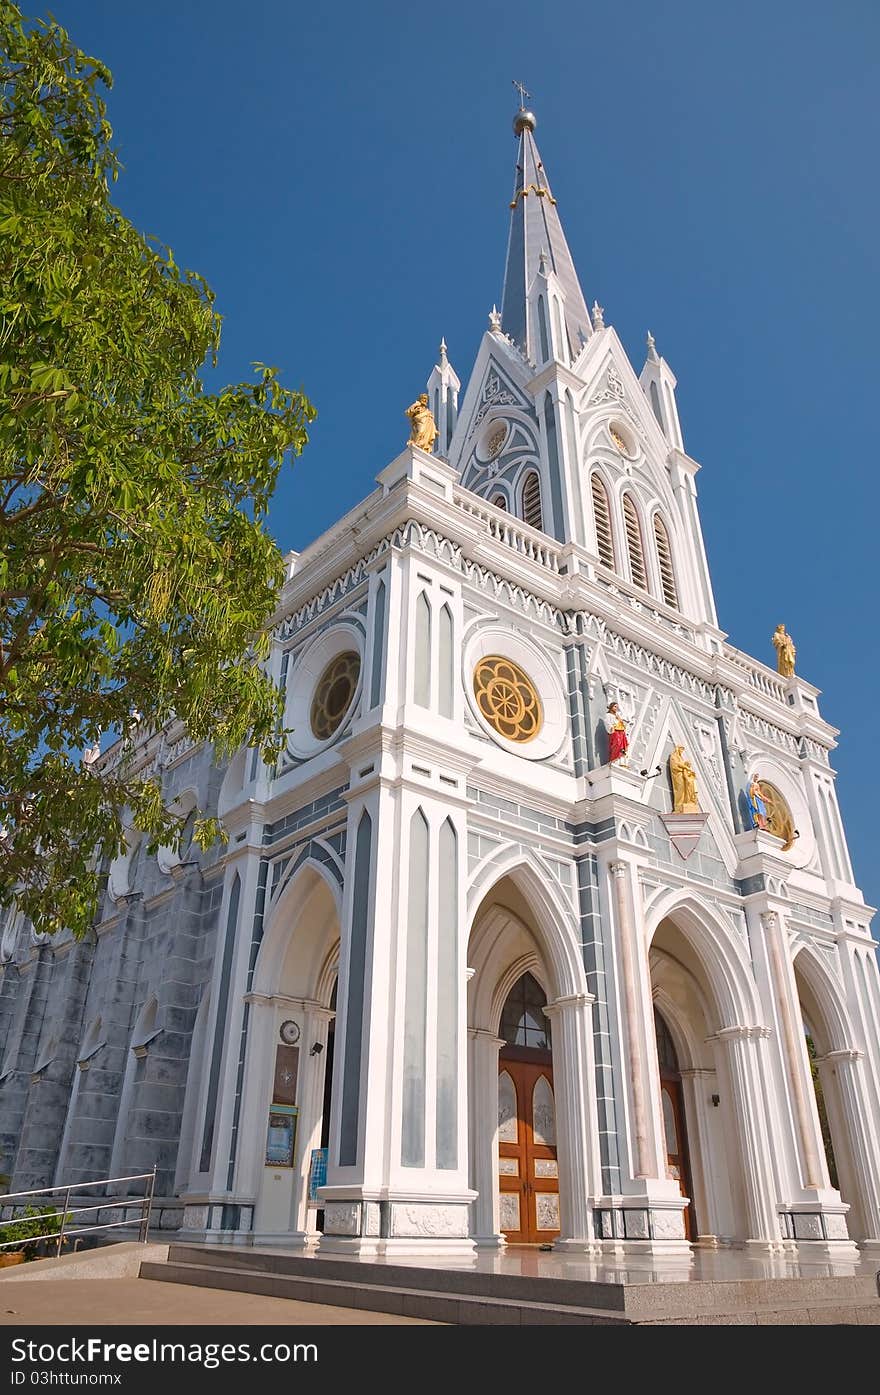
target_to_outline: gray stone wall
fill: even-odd
[[[192,847],[171,873],[164,872],[142,843],[134,858],[130,893],[117,905],[107,895],[94,933],[78,945],[59,940],[32,948],[28,929],[10,962],[0,972],[0,1059],[8,1068],[0,1084],[0,1169],[15,1190],[52,1185],[66,1127],[68,1134],[61,1181],[75,1184],[109,1175],[113,1161],[122,1173],[145,1172],[158,1165],[157,1196],[173,1192],[193,1029],[198,1007],[212,973],[222,888],[217,848],[205,855]],[[215,808],[223,772],[213,765],[210,751],[202,749],[173,767],[164,779],[167,800],[192,787],[203,809]],[[132,1034],[152,997],[156,1000],[155,1031],[132,1053]],[[100,1017],[99,1048],[91,1054],[74,1090],[84,1033]],[[33,1073],[51,1037],[58,1042],[43,1070]]]

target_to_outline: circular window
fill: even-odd
[[[502,423],[498,423],[493,429],[490,434],[487,441],[486,446],[487,453],[490,459],[494,459],[500,454],[505,442],[507,434],[507,427]]]
[[[310,724],[313,735],[320,741],[328,740],[339,727],[355,695],[361,666],[360,655],[354,651],[347,651],[336,656],[325,668],[316,687],[310,710]]]
[[[496,418],[486,423],[480,435],[476,453],[479,459],[485,461],[494,461],[502,452],[508,439],[510,428],[507,422]]]
[[[519,666],[510,660],[497,656],[491,655],[479,660],[474,671],[473,682],[475,699],[482,716],[497,733],[509,741],[524,743],[531,741],[540,731],[542,723],[541,703],[533,682]]]
[[[760,786],[767,812],[766,816],[768,832],[783,840],[782,852],[790,850],[798,836],[791,811],[785,798],[777,788],[765,780],[761,780]]]
[[[635,453],[635,444],[628,428],[618,421],[609,424],[608,430],[612,441],[620,453],[631,458]]]

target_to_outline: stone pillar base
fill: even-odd
[[[690,1247],[685,1237],[684,1212],[686,1202],[675,1185],[667,1189],[674,1194],[630,1194],[620,1197],[599,1199],[594,1212],[595,1235],[597,1239],[621,1242],[642,1242],[656,1244],[672,1242]]]
[[[761,1256],[791,1256],[797,1254],[797,1246],[793,1240],[755,1239],[747,1239],[742,1244],[743,1250],[750,1255]]]
[[[470,1232],[470,1211],[472,1196],[431,1199],[419,1198],[391,1198],[341,1197],[337,1195],[324,1200],[324,1231],[320,1248],[326,1252],[331,1250],[368,1255],[441,1254],[472,1255],[475,1248]]]
[[[291,1232],[254,1231],[252,1238],[252,1245],[257,1246],[296,1250],[308,1250],[315,1247],[320,1239],[320,1233],[299,1231]]]
[[[449,1258],[472,1261],[476,1251],[475,1242],[469,1238],[452,1240],[428,1239],[345,1237],[334,1235],[323,1235],[316,1252],[318,1256],[325,1254],[344,1254],[356,1258],[384,1259],[391,1262],[400,1257],[421,1256],[432,1257],[445,1263]]]
[[[485,1236],[472,1236],[471,1238],[475,1247],[480,1250],[496,1250],[502,1252],[506,1249],[507,1245],[506,1235],[501,1234],[494,1234]]]

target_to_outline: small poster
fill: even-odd
[[[269,1113],[265,1162],[266,1166],[292,1167],[294,1156],[297,1110],[289,1106],[274,1106]]]
[[[311,1150],[311,1156],[308,1191],[308,1203],[318,1205],[318,1188],[325,1185],[326,1181],[328,1148],[324,1147]]]

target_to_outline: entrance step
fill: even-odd
[[[872,1271],[840,1276],[720,1280],[700,1279],[660,1282],[608,1282],[577,1278],[530,1275],[473,1268],[431,1267],[429,1261],[407,1264],[244,1248],[171,1244],[167,1263],[145,1262],[140,1271],[142,1278],[287,1297],[456,1324],[652,1325],[880,1323],[880,1305]]]
[[[141,1267],[140,1278],[250,1293],[425,1319],[454,1325],[520,1325],[524,1324],[631,1325],[631,1320],[624,1315],[603,1310],[578,1307],[557,1308],[551,1304],[438,1292],[411,1287],[402,1288],[380,1283],[357,1284],[349,1280],[310,1277],[306,1275],[273,1273],[258,1269],[230,1268],[169,1261],[165,1263],[145,1262]]]

